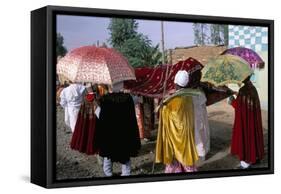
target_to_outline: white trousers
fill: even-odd
[[[103,170],[105,175],[107,176],[111,176],[113,175],[112,170],[112,164],[111,159],[110,159],[106,157],[104,157],[103,162]],[[122,172],[121,176],[129,176],[131,172],[131,162],[130,160],[124,164],[122,164]]]

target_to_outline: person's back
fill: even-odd
[[[239,95],[244,96],[250,99],[255,103],[260,106],[260,103],[258,93],[255,87],[252,83],[253,82],[247,82],[241,89],[240,87],[239,94]]]
[[[74,132],[74,130],[80,106],[83,100],[83,95],[85,88],[83,85],[79,84],[71,84],[71,85],[63,89],[61,93],[60,94],[60,105],[64,108],[65,112],[65,121],[66,125],[70,127],[72,132]]]
[[[165,173],[192,172],[197,171],[196,163],[198,159],[199,159],[194,136],[194,124],[195,120],[194,111],[193,97],[201,94],[200,91],[195,90],[187,87],[189,82],[189,74],[185,71],[179,70],[176,75],[174,82],[175,83],[176,91],[173,95],[171,95],[161,103],[161,107],[159,109],[159,120],[158,133],[156,147],[156,155],[155,162],[159,163],[161,162],[166,165],[165,169]]]
[[[231,153],[239,157],[242,168],[248,168],[251,164],[255,164],[257,160],[263,159],[264,153],[264,147],[263,136],[262,121],[260,103],[258,94],[256,89],[249,79],[244,80],[245,85],[240,89],[236,99],[232,101],[232,105],[235,109],[235,119],[233,129],[231,149]]]
[[[80,151],[81,153],[85,153],[89,155],[91,155],[97,153],[98,151],[94,145],[95,139],[96,134],[95,133],[96,117],[95,112],[97,105],[96,99],[97,93],[97,89],[96,85],[88,84],[87,83],[86,91],[84,95],[83,103],[81,104],[80,109],[75,127],[74,133],[73,133],[70,145],[72,149]]]
[[[156,148],[156,163],[161,162],[167,165],[174,164],[175,160],[176,161],[183,165],[183,168],[193,168],[195,164],[198,159],[198,154],[196,148],[194,136],[194,116],[192,94],[186,94],[186,96],[184,92],[180,95],[175,95],[168,100],[163,105],[160,109],[159,123],[157,143]]]
[[[110,155],[112,161],[124,162],[128,160],[130,156],[136,156],[137,152],[140,147],[140,143],[137,123],[135,113],[134,105],[133,100],[130,94],[126,94],[121,92],[119,93],[111,93],[104,96],[100,101],[101,110],[99,120],[100,134],[99,138],[101,138],[103,142],[100,142],[101,155],[104,156]]]
[[[130,94],[119,92],[117,93],[109,93],[103,96],[100,100],[100,105],[101,109],[97,123],[96,127],[97,131],[96,136],[97,147],[98,147],[100,156],[104,157],[104,171],[107,176],[112,176],[112,162],[120,162],[122,165],[122,176],[130,175],[130,157],[135,157],[137,154],[141,146],[138,127],[135,114],[135,109],[133,100]]]
[[[63,89],[60,95],[61,100],[60,104],[64,107],[66,106],[71,107],[80,107],[80,106],[83,101],[83,93],[85,89],[86,88],[82,85],[78,84],[71,84],[71,85]]]

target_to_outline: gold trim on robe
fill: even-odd
[[[193,106],[192,95],[177,95],[179,96],[174,96],[160,108],[159,123],[157,140],[156,149],[156,156],[155,160],[157,164],[158,163],[171,164],[174,159],[180,162],[181,164],[189,166],[194,165],[198,159],[198,155],[195,143],[194,132],[194,115]]]

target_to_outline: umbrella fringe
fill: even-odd
[[[244,75],[242,81],[234,80],[228,80],[218,83],[211,79],[206,78],[202,78],[201,81],[202,82],[208,82],[216,86],[216,87],[221,86],[223,86],[227,84],[234,84],[232,83],[237,84],[242,84],[245,79],[252,74],[247,75],[246,73],[245,77]]]

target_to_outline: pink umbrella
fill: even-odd
[[[242,47],[235,47],[225,50],[222,54],[222,55],[227,54],[235,55],[240,57],[247,61],[252,69],[259,69],[264,68],[264,62],[258,54],[253,50],[248,48]]]
[[[91,46],[84,46],[73,50],[60,60],[57,65],[57,74],[65,77],[73,82],[88,82],[100,84],[109,84],[111,85],[121,81],[128,80],[136,80],[134,70],[129,64],[126,58],[121,54],[112,48],[107,48]]]

